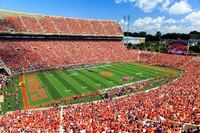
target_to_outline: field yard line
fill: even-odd
[[[74,86],[72,85],[73,83],[77,83],[75,85],[77,85],[76,87],[73,88],[76,88],[81,93],[91,92],[88,89],[85,89],[84,91],[82,91],[77,88],[84,86],[75,80],[73,79],[73,77],[69,76],[66,73],[64,73],[67,76],[68,79],[70,79],[71,82],[68,82],[67,80],[64,79],[65,81],[68,82],[69,84],[71,84],[71,85]],[[85,91],[85,90],[87,90],[87,91]],[[72,84],[71,83],[72,82]]]
[[[153,76],[156,76],[165,74],[165,72],[160,71],[160,72],[156,70],[143,67],[141,67],[136,65],[126,64],[120,67],[124,68],[129,67],[126,69],[133,70],[131,69],[136,69],[140,71],[142,71],[148,74],[148,73],[152,75],[153,73]],[[155,70],[157,73],[158,74],[155,74]]]
[[[65,96],[64,97],[66,97],[66,94],[65,93],[67,93],[68,96],[74,95],[70,92],[71,89],[66,88],[56,77],[55,75],[53,75],[53,78],[55,78],[56,86],[60,85],[59,86],[62,86],[63,89],[62,90],[60,90],[61,88],[58,90],[59,92],[61,91],[61,94],[63,90]],[[60,87],[55,87],[56,89]],[[63,97],[63,96],[61,95]],[[60,91],[59,90],[60,90]]]
[[[135,76],[132,78],[140,80],[142,78],[135,74],[137,71],[130,69],[126,68],[122,66],[115,68],[117,67],[115,66],[113,67],[116,69],[112,69],[114,70],[117,71],[115,70],[123,72],[124,73],[132,73],[131,76]],[[146,77],[145,74],[144,76]],[[140,70],[139,72],[141,72]],[[150,77],[149,76],[149,78],[150,78]]]
[[[92,80],[91,81],[91,77],[90,79],[89,77],[84,75],[80,73],[77,73],[79,74],[79,76],[74,78],[77,78],[86,84],[88,84],[88,86],[90,86],[96,90],[96,86],[94,85],[97,83]],[[85,82],[86,81],[88,82]]]
[[[101,74],[100,78],[101,77],[108,81],[108,82],[112,81],[113,83],[113,84],[117,85],[119,81],[120,77],[118,74],[115,73],[114,72],[115,76],[109,77],[110,76],[106,77],[108,76],[102,76]],[[97,70],[96,71],[96,72],[101,73],[102,72],[106,72],[104,71],[108,70],[110,71],[111,68],[101,68]],[[95,72],[94,74],[96,74]],[[98,75],[99,77],[99,74]],[[105,69],[106,69],[106,70],[105,70]]]
[[[54,85],[54,82],[52,82],[50,77],[48,75],[47,78],[49,81],[50,83],[51,81],[51,83],[54,87],[55,89],[56,87],[56,89],[61,96],[63,95],[61,93],[57,88],[59,88]]]
[[[146,65],[139,65],[136,63],[132,64],[134,65],[128,64],[123,65],[126,66],[133,66],[138,68],[139,69],[143,69],[143,70],[148,72],[152,72],[153,70],[156,71],[161,74],[163,73],[167,73],[163,71],[165,69],[161,70],[159,69],[158,71],[157,69],[153,67],[149,67]]]
[[[75,88],[70,90],[73,90],[72,95],[73,93],[76,94],[80,94],[82,93],[78,91],[69,81],[64,78],[62,77],[64,76],[61,76],[57,73],[59,72],[54,72],[54,74],[61,84],[64,84],[62,85],[66,87],[65,88],[70,88],[68,87]],[[70,89],[66,89],[68,90]],[[69,76],[68,75],[68,77],[69,77]],[[69,78],[69,80],[70,80],[70,79]]]
[[[150,78],[148,79],[142,80],[134,82],[121,85],[117,86],[115,86],[103,89],[104,90],[100,90],[100,91],[104,91],[111,90],[117,88],[123,87],[131,85],[135,83],[138,83],[151,80],[152,79],[154,78]]]
[[[88,67],[87,69],[92,69],[100,67],[102,67],[113,66],[109,64],[105,64],[107,65],[102,65],[98,66]],[[66,71],[71,71],[78,70],[82,70],[86,69],[86,68],[76,68],[78,69],[65,70]]]
[[[105,86],[109,86],[110,85],[106,82],[109,81],[105,79],[99,75],[94,73],[90,73],[85,71],[79,71],[79,73],[85,76],[86,76],[95,82],[98,82]]]
[[[87,86],[91,87],[89,88],[94,88],[96,91],[95,87],[97,87],[93,85],[97,82],[93,82],[92,80],[89,80],[91,79],[79,73],[78,72],[78,71],[75,72],[79,75],[78,76],[76,75],[72,77],[72,78],[80,80],[85,84],[87,84]],[[63,74],[68,75],[68,72],[66,71],[63,72],[65,73]],[[83,81],[86,79],[87,79],[87,82]],[[82,77],[82,78],[81,79],[81,77]],[[88,82],[90,83],[87,83]]]
[[[51,100],[53,100],[53,99],[49,92],[47,91],[49,90],[44,89],[45,91],[48,95],[49,98],[50,96]],[[42,82],[37,74],[36,75],[37,78],[43,86],[45,86],[43,82]]]

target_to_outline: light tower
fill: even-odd
[[[127,34],[127,45],[129,41],[129,39],[128,41],[129,31],[129,26],[130,22],[129,24],[131,16],[129,15],[125,15],[123,16],[124,24],[124,28],[123,28],[125,33],[126,30]],[[127,24],[127,29],[126,27]],[[126,19],[127,19],[127,20],[126,21]]]

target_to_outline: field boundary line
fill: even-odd
[[[23,83],[23,86],[20,86],[21,91],[22,95],[23,102],[24,104],[24,108],[26,109],[30,108],[30,102],[29,104],[28,94],[26,93],[28,93],[25,87],[24,79],[24,75],[20,75],[19,77],[19,81]]]

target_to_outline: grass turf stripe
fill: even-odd
[[[53,83],[53,84],[62,97],[67,97],[72,95],[68,90],[67,92],[65,86],[61,83],[59,81],[55,76],[56,75],[50,74],[46,77]]]
[[[143,76],[141,77],[135,74],[134,71],[125,69],[125,68],[113,66],[112,70],[115,70],[120,71],[126,74],[127,77],[127,75],[133,77],[135,80],[139,80],[143,78],[143,77],[147,78],[151,78],[148,76],[149,77]]]
[[[100,77],[92,73],[81,71],[76,71],[79,73],[90,78],[90,79],[99,84],[102,84],[102,87],[105,88],[109,87],[109,85],[104,82],[101,82],[104,80],[105,82],[105,79],[101,80],[101,79],[97,77]]]
[[[43,73],[38,73],[38,75],[41,80],[48,88],[47,89],[48,91],[51,95],[54,100],[56,100],[62,98],[62,97],[57,90],[53,85],[47,78]]]
[[[71,81],[69,83],[73,85],[73,87],[74,85],[76,90],[77,90],[82,94],[88,92],[89,92],[89,90],[85,88],[85,87],[75,80],[70,76],[62,72],[63,73],[58,73],[57,71],[58,76],[59,74],[61,78],[62,77],[66,82],[69,81]]]
[[[62,77],[55,72],[52,74],[56,76],[55,77],[59,80],[57,81],[60,81],[65,87],[66,88],[69,90],[70,89],[73,93],[74,95],[78,95],[82,93],[78,91],[75,87],[75,86],[72,85]]]
[[[92,86],[94,88],[99,88],[96,86],[96,82],[92,80],[90,80],[92,79],[87,76],[81,74],[76,71],[72,72],[74,73],[67,71],[63,71],[68,73],[65,74],[69,74],[68,75],[76,73],[77,74],[79,79],[81,79],[85,82],[86,82]]]
[[[152,68],[144,67],[144,66],[139,66],[134,64],[124,64],[123,66],[127,66],[127,67],[139,69],[138,70],[142,70],[146,72],[149,72],[149,73],[154,73],[156,76],[161,74],[165,74],[167,72],[159,71],[159,70],[156,70]],[[157,73],[154,72],[157,72]],[[158,73],[158,74],[157,73]]]
[[[163,75],[163,73],[157,73],[159,74],[155,73],[158,71],[152,70],[148,70],[145,68],[140,68],[136,66],[132,65],[131,66],[123,65],[119,67],[132,71],[134,71],[140,73],[142,70],[142,72],[144,76],[149,78],[152,77],[160,75]]]
[[[44,90],[48,96],[48,97],[50,100],[49,101],[53,100],[53,98],[49,92],[48,90],[44,89]],[[35,74],[37,78],[41,85],[45,86],[45,85],[41,80],[39,77],[38,73],[36,74]]]
[[[111,78],[104,76],[100,76],[103,78],[109,81],[109,82],[113,82],[114,85],[118,85],[119,84],[117,79],[116,81],[116,78],[112,77],[114,79],[109,79]],[[93,72],[91,72],[95,74],[97,73]],[[97,75],[99,75],[98,73]]]
[[[87,87],[88,90],[93,91],[97,90],[98,89],[94,89],[96,88],[87,83],[82,79],[78,76],[80,76],[80,74],[78,75],[72,75],[72,78],[78,82],[82,85]],[[66,74],[70,74],[66,71],[65,72]]]

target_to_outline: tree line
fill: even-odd
[[[150,51],[157,52],[161,52],[166,53],[167,51],[167,45],[163,43],[162,42],[161,40],[169,39],[176,40],[188,40],[190,39],[192,34],[200,34],[200,32],[196,31],[192,31],[188,34],[182,33],[167,33],[162,35],[160,31],[158,31],[155,35],[147,34],[146,32],[142,31],[140,32],[132,32],[134,33],[128,32],[124,32],[124,36],[139,37],[143,37],[147,38],[144,40],[147,42],[140,44],[135,45],[129,44],[124,44],[126,45],[128,49],[134,49]],[[200,43],[198,43],[198,44],[194,46],[190,46],[189,49],[189,54],[194,55],[200,55]]]
[[[142,31],[140,32],[124,32],[124,36],[139,37],[144,37],[146,38],[146,42],[149,42],[160,41],[160,39],[167,39],[182,40],[189,40],[191,36],[191,34],[200,34],[200,32],[196,31],[192,31],[188,34],[184,33],[167,33],[162,35],[160,31],[158,31],[155,35],[147,34],[146,32]]]

